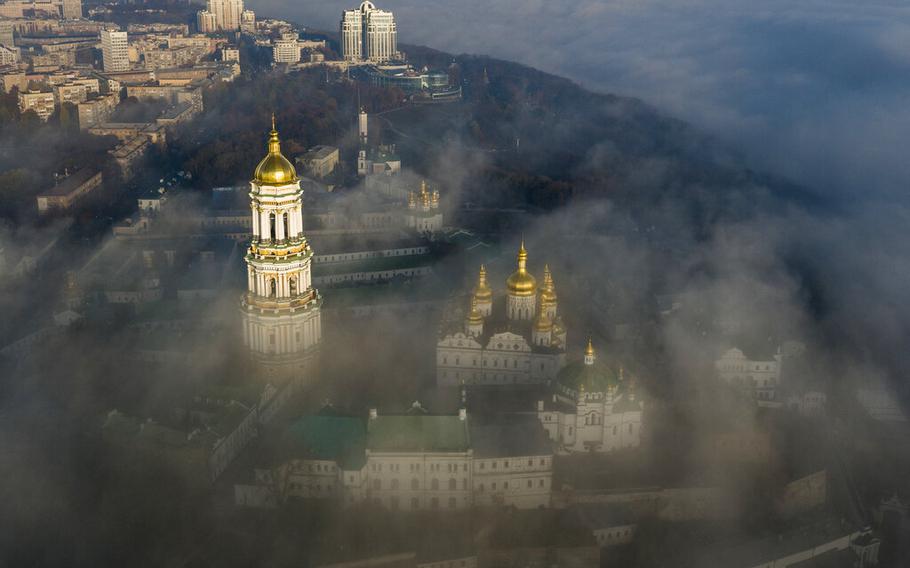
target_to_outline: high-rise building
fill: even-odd
[[[340,28],[341,34],[342,57],[347,61],[369,61],[375,63],[380,63],[401,58],[397,48],[397,29],[392,12],[378,9],[369,0],[365,0],[357,10],[347,10],[343,12]]]
[[[222,26],[222,30],[235,31],[240,30],[241,26],[241,17],[244,10],[243,0],[224,0],[224,20]]]
[[[197,30],[201,33],[211,33],[216,31],[215,15],[211,12],[207,10],[203,10],[198,12],[197,13]]]
[[[248,291],[241,302],[244,319],[244,341],[265,370],[278,378],[286,378],[297,384],[302,384],[321,340],[321,297],[312,284],[311,267],[313,252],[303,233],[302,191],[295,167],[281,154],[279,137],[274,125],[268,139],[268,155],[258,164],[251,182],[252,238],[245,258],[248,272]]]
[[[129,70],[129,49],[128,45],[127,32],[107,30],[102,30],[100,34],[102,46],[103,68],[105,72],[117,72]]]
[[[200,32],[207,33],[218,31],[235,31],[240,30],[243,19],[244,10],[243,5],[243,0],[207,0],[206,9],[197,13],[197,27]],[[256,17],[250,12],[254,22]]]
[[[299,37],[296,32],[284,32],[280,39],[276,40],[273,45],[273,61],[276,63],[283,63],[288,64],[299,63],[301,58],[300,54],[301,50],[298,41]]]
[[[240,28],[243,33],[254,34],[256,31],[256,20],[255,13],[251,10],[245,10],[241,13],[240,24]]]

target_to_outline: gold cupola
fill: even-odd
[[[282,155],[280,148],[280,142],[273,114],[272,119],[272,128],[268,141],[268,155],[261,160],[255,170],[253,182],[262,185],[283,185],[293,183],[298,181],[296,170],[290,161]]]
[[[477,301],[476,297],[471,297],[471,308],[468,317],[466,318],[468,325],[482,325],[484,322],[482,314],[479,311],[477,307]]]
[[[526,266],[528,254],[524,246],[523,239],[517,257],[517,270],[510,275],[506,282],[509,295],[514,296],[533,296],[537,291],[536,280],[528,271]]]
[[[478,281],[473,291],[474,298],[480,303],[491,302],[493,293],[487,282],[485,266],[481,265],[479,270]]]
[[[543,284],[541,288],[540,297],[541,306],[546,306],[555,304],[557,300],[557,296],[551,272],[548,265],[545,265],[544,270]]]

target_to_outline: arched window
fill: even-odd
[[[291,296],[296,296],[297,292],[297,281],[295,277],[291,277],[289,280],[289,291]]]
[[[269,296],[273,298],[277,296],[277,283],[276,281],[273,277],[269,282],[270,289],[269,292]]]
[[[391,482],[391,489],[393,490],[397,490],[399,487],[399,480],[397,479],[393,479]]]
[[[276,219],[274,213],[269,213],[270,233],[270,239],[275,242],[276,239]]]
[[[415,491],[419,489],[419,483],[418,479],[415,478],[411,480],[411,490],[415,490]]]
[[[457,481],[453,478],[452,477],[449,481],[449,490],[452,491],[456,490],[457,486]]]
[[[282,215],[283,219],[284,237],[286,241],[291,237],[288,212]]]
[[[432,479],[431,484],[431,489],[434,490],[438,490],[439,488],[439,484],[438,479]]]

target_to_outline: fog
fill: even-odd
[[[904,12],[900,7],[805,4],[796,10],[776,1],[755,10],[745,3],[629,2],[572,4],[563,1],[514,4],[465,2],[432,5],[395,1],[379,6],[396,11],[402,41],[514,59],[573,78],[597,90],[635,95],[720,137],[714,148],[694,132],[677,131],[625,100],[556,114],[557,127],[523,139],[521,154],[477,148],[458,123],[432,140],[410,141],[425,152],[420,170],[406,164],[403,176],[414,188],[423,177],[442,188],[448,224],[470,223],[471,210],[461,208],[484,192],[509,197],[490,170],[512,168],[529,177],[552,164],[552,146],[565,148],[589,117],[611,123],[613,137],[588,141],[564,184],[576,196],[563,205],[525,215],[523,226],[487,228],[497,246],[437,263],[435,280],[417,281],[391,300],[405,300],[421,286],[468,291],[480,261],[489,264],[491,286],[500,295],[520,239],[526,241],[535,276],[549,262],[569,331],[569,360],[577,359],[586,336],[594,336],[604,360],[627,365],[648,403],[654,438],[644,443],[631,484],[718,482],[750,488],[756,476],[777,474],[781,464],[759,462],[754,470],[727,472],[722,454],[709,463],[697,463],[702,448],[733,421],[747,431],[761,428],[753,402],[731,404],[718,386],[711,366],[719,353],[740,340],[775,347],[791,339],[806,343],[814,367],[802,378],[845,391],[880,378],[904,386],[910,318],[910,218],[896,194],[909,177],[898,141],[910,116],[898,103],[907,88]],[[2,491],[11,530],[0,541],[15,559],[37,565],[185,565],[193,555],[228,564],[298,565],[322,538],[320,522],[343,534],[356,521],[306,505],[316,528],[309,532],[296,511],[262,514],[232,508],[230,480],[197,493],[184,488],[166,463],[146,471],[118,471],[130,458],[102,444],[99,424],[114,407],[142,419],[172,414],[204,386],[264,382],[242,343],[238,304],[244,282],[239,242],[230,257],[217,257],[225,272],[214,297],[175,317],[162,306],[111,315],[95,289],[87,320],[57,334],[28,357],[4,362],[11,376],[0,417],[0,471],[9,482]],[[325,401],[360,417],[370,405],[397,409],[421,398],[434,411],[448,411],[460,401],[435,389],[433,346],[439,311],[356,319],[325,310],[324,361],[317,384],[288,413],[312,412]],[[2,277],[6,333],[48,325],[63,282],[56,273],[38,289]],[[841,196],[816,209],[741,171],[722,149],[729,144],[744,151],[747,162],[811,185],[810,191]],[[257,150],[238,143],[228,159],[244,177],[264,152],[266,124],[221,125],[224,109],[215,108],[197,121],[218,133],[243,128]],[[252,4],[259,16],[291,17],[311,26],[333,29],[342,5]],[[285,127],[285,149],[321,143],[352,147],[354,116],[322,129],[338,139],[317,139],[303,117]],[[189,356],[154,366],[135,355],[150,338],[140,328],[158,318],[176,317],[175,332],[162,333],[168,348]],[[197,253],[178,222],[204,213],[204,197],[185,201],[157,230]],[[252,106],[253,88],[292,84],[284,77],[272,78],[239,93],[225,86],[219,102]],[[498,124],[509,135],[536,126],[537,114],[521,109]],[[342,108],[353,109],[354,88],[341,82],[325,88],[313,81],[312,90],[330,89]],[[18,256],[22,229],[0,231],[0,248]],[[358,209],[360,186],[332,202],[337,211]],[[234,559],[217,544],[235,539],[256,544]],[[324,101],[309,91],[286,91],[280,96],[317,106]],[[256,455],[245,454],[231,474],[244,479],[253,471]],[[663,412],[670,406],[679,414],[684,443],[667,448],[678,425]],[[359,550],[382,539],[368,529],[350,542]],[[729,503],[744,516],[751,511],[742,501],[762,498],[745,491]],[[656,304],[668,294],[680,305],[668,316]],[[651,145],[638,140],[650,126],[664,139]],[[134,247],[106,236],[96,247]],[[568,478],[590,472],[569,459]],[[364,524],[383,514],[366,508]],[[92,258],[96,244],[86,243],[85,259]],[[43,304],[40,316],[21,308]],[[403,142],[390,127],[387,141]],[[740,331],[722,331],[731,321]]]
[[[595,90],[637,97],[690,122],[743,152],[756,168],[773,171],[812,186],[826,195],[834,192],[855,197],[902,195],[910,179],[910,166],[901,143],[910,129],[910,111],[905,103],[910,92],[910,7],[899,1],[812,0],[796,3],[780,0],[757,3],[747,0],[677,0],[503,1],[491,3],[477,0],[440,1],[388,0],[377,5],[395,12],[400,42],[425,45],[455,53],[485,54],[522,63],[567,77]],[[336,31],[342,10],[355,7],[357,2],[290,2],[283,0],[253,0],[249,5],[261,16],[284,17],[315,28]]]

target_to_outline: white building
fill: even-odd
[[[477,284],[472,293],[470,310],[465,312],[450,310],[442,325],[442,333],[437,345],[437,384],[450,386],[464,383],[472,385],[543,384],[556,379],[565,362],[566,330],[557,311],[557,297],[550,269],[544,266],[544,285],[538,290],[536,279],[527,270],[528,254],[522,242],[517,258],[517,270],[506,280],[506,297],[494,306],[493,292],[487,283],[485,267],[481,266]]]
[[[299,63],[301,58],[301,50],[298,43],[299,35],[295,32],[286,32],[281,34],[281,38],[274,41],[272,50],[273,62],[277,64],[290,64]]]
[[[321,297],[312,284],[311,273],[312,251],[303,233],[302,191],[295,167],[281,154],[279,136],[273,125],[268,144],[268,155],[257,165],[251,185],[252,238],[246,257],[248,272],[248,291],[241,304],[245,315],[244,338],[247,345],[267,371],[302,381],[321,339]]]
[[[416,402],[406,414],[381,415],[373,408],[365,425],[362,419],[338,416],[328,407],[318,415],[303,417],[294,423],[272,449],[270,461],[256,470],[253,484],[235,486],[235,500],[239,505],[274,506],[290,497],[332,499],[345,506],[368,501],[392,510],[410,511],[433,510],[459,510],[479,506],[513,506],[526,509],[550,506],[553,454],[551,445],[537,422],[518,421],[507,424],[474,425],[463,408],[458,415],[431,415]]]
[[[102,47],[103,68],[105,72],[115,72],[126,71],[130,68],[127,32],[108,30],[102,30],[100,34]]]
[[[551,439],[558,443],[559,451],[564,453],[583,452],[608,452],[619,449],[639,446],[642,421],[642,403],[637,399],[632,382],[624,378],[623,369],[615,370],[598,362],[592,344],[589,340],[583,361],[572,363],[560,371],[552,401],[538,401],[538,417]]]
[[[415,194],[412,190],[408,196],[408,206],[405,216],[405,223],[408,228],[425,235],[430,235],[440,232],[443,228],[443,215],[439,205],[440,195],[439,190],[428,191],[426,182],[422,180],[420,191]]]
[[[760,403],[774,401],[776,397],[776,392],[780,384],[782,356],[779,349],[773,356],[753,359],[746,356],[740,348],[731,348],[724,352],[722,356],[714,363],[719,378],[752,397]]]
[[[342,53],[344,60],[354,62],[365,61],[379,63],[400,59],[401,55],[398,51],[397,44],[397,29],[392,11],[378,10],[372,2],[365,0],[357,9],[344,11],[342,17],[340,28]]]
[[[256,20],[255,13],[251,10],[243,10],[241,14],[240,28],[243,33],[252,34],[256,33]]]
[[[366,184],[367,190],[373,187],[386,185],[379,183],[370,183],[378,177],[387,181],[391,178],[396,177],[401,173],[401,159],[395,152],[394,145],[378,145],[370,143],[368,128],[369,124],[369,117],[365,110],[361,107],[358,118],[359,140],[359,148],[357,165],[358,175],[367,177]],[[406,197],[406,193],[402,191],[399,196],[386,192],[387,196],[402,200]],[[390,188],[392,184],[388,184]]]

